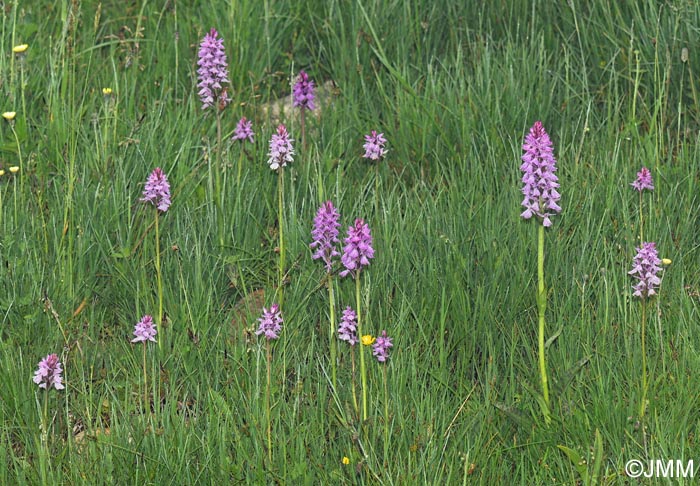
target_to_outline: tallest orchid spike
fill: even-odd
[[[523,173],[522,181],[524,198],[521,204],[526,209],[520,215],[525,219],[529,219],[534,215],[539,217],[546,228],[552,225],[550,217],[554,213],[561,213],[561,207],[557,204],[561,196],[557,190],[559,186],[556,174],[556,161],[554,157],[552,143],[541,122],[537,121],[530,130],[522,146],[524,153],[522,157],[523,164],[519,167]]]
[[[199,67],[197,72],[199,81],[197,85],[199,89],[198,93],[202,102],[202,110],[212,106],[217,102],[222,106],[226,105],[231,101],[223,85],[230,83],[228,71],[227,59],[223,44],[223,39],[218,39],[218,32],[212,28],[210,32],[205,36],[201,43],[197,63]]]

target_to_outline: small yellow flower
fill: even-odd
[[[19,170],[20,169],[19,166],[11,166],[10,168],[9,166],[9,171],[13,174],[17,173]]]
[[[349,465],[350,463],[350,459],[346,456],[344,456],[341,461],[343,465]]]
[[[662,260],[662,264],[666,266],[670,265],[672,262],[672,260],[668,258],[663,258]]]
[[[18,54],[23,54],[28,48],[29,47],[28,44],[19,44],[21,45],[14,46],[13,49],[13,53]]]
[[[4,175],[5,174],[5,170],[1,169],[0,170],[0,177]]]
[[[15,116],[16,116],[16,112],[4,112],[2,115],[2,116],[5,120],[10,121],[14,120]]]
[[[367,335],[362,336],[361,340],[363,345],[368,346],[373,344],[376,340],[371,334],[367,334]]]
[[[102,87],[102,91],[103,95],[108,96],[110,96],[112,93],[113,92],[111,88],[107,87],[103,88]]]

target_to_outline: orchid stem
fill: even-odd
[[[283,292],[284,276],[285,260],[284,231],[284,184],[283,167],[280,167],[278,171],[278,208],[279,240],[279,261],[278,296],[278,301],[281,309],[283,306]]]
[[[271,407],[270,403],[271,377],[271,356],[270,341],[268,338],[266,341],[267,369],[266,403],[267,436],[268,459],[269,467],[272,468],[272,456],[271,433]]]
[[[389,410],[388,406],[389,400],[388,390],[387,369],[387,365],[385,364],[382,366],[383,370],[384,392],[384,461],[386,465],[388,461],[389,433]]]
[[[159,211],[156,207],[155,220],[155,228],[156,250],[156,258],[155,263],[157,280],[158,302],[159,300],[157,327],[158,336],[162,336],[163,306],[163,296],[160,254],[159,222]],[[158,340],[159,349],[162,351],[162,338]]]
[[[642,394],[640,406],[640,420],[644,417],[646,406],[646,396],[648,387],[647,370],[646,350],[645,339],[646,330],[647,298],[642,296],[642,311],[641,334],[642,367]]]
[[[147,376],[146,353],[146,341],[144,341],[142,346],[143,350],[142,354],[143,358],[144,383],[144,409],[148,409],[150,412],[150,408],[148,398],[148,387]]]
[[[366,421],[368,417],[367,396],[367,382],[365,362],[364,351],[364,345],[361,341],[360,346],[360,368],[362,391],[362,422]],[[361,318],[361,290],[360,277],[361,271],[357,269],[357,273],[355,278],[356,284],[356,302],[357,324],[358,334],[362,341],[363,333],[362,329],[363,321]]]
[[[353,346],[351,357],[351,361],[352,383],[352,393],[354,409],[356,414],[359,419],[359,409],[357,397],[356,392],[356,379],[355,372],[356,368],[354,347]]]
[[[221,141],[222,140],[221,115],[222,111],[217,108],[216,120],[217,132],[216,163],[214,169],[216,173],[215,176],[215,182],[216,186],[215,191],[215,202],[217,214],[219,239],[220,248],[224,246],[224,217],[222,200],[223,196],[223,192],[221,180],[221,174],[223,170],[222,152]]]
[[[333,278],[330,273],[328,276],[328,287],[330,306],[329,313],[330,311],[330,318],[329,341],[331,365],[331,372],[333,388],[336,389],[337,383],[336,379],[337,377],[337,362],[337,344],[335,338],[335,327],[336,329],[335,318],[334,293]]]
[[[539,319],[538,345],[539,353],[539,364],[544,402],[544,415],[545,421],[548,425],[551,421],[550,414],[550,406],[548,380],[547,374],[545,354],[545,327],[546,295],[546,291],[544,279],[544,225],[538,225],[538,290],[537,299]]]

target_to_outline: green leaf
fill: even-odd
[[[561,445],[556,446],[565,453],[574,466],[582,481],[586,484],[588,484],[588,473],[586,460],[576,451],[565,446]]]
[[[114,258],[127,258],[131,255],[131,251],[129,247],[124,247],[117,251],[112,252],[111,256]]]
[[[559,337],[563,330],[563,326],[561,326],[557,331],[546,340],[545,344],[545,348],[549,348],[550,345]]]

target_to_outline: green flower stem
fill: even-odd
[[[278,202],[279,246],[279,261],[278,296],[278,301],[281,309],[283,305],[283,285],[285,261],[284,230],[284,186],[283,167],[280,166],[278,170]]]
[[[382,367],[383,371],[384,391],[384,461],[386,465],[388,462],[389,432],[389,410],[388,406],[389,400],[388,390],[387,369],[387,365],[385,362]]]
[[[243,148],[241,148],[238,161],[237,174],[237,182],[236,186],[238,191],[240,191],[240,183],[242,171],[242,167],[243,157],[245,152]]]
[[[375,164],[375,214],[378,218],[379,216],[379,193],[380,189],[379,184],[379,159]]]
[[[144,409],[150,409],[148,402],[148,392],[147,377],[146,354],[146,341],[144,341],[142,346],[143,350],[142,354],[143,358],[144,383]]]
[[[352,386],[352,393],[354,409],[357,416],[359,417],[359,409],[357,397],[356,392],[356,383],[355,370],[356,372],[355,353],[354,346],[352,347],[351,362]],[[359,346],[362,346],[361,342]]]
[[[272,467],[272,456],[271,433],[271,408],[270,401],[271,379],[271,355],[270,340],[266,339],[267,372],[266,401],[266,410],[267,432],[268,463],[270,468]]]
[[[221,153],[222,149],[221,142],[222,136],[221,117],[222,111],[216,107],[217,144],[215,152],[216,152],[216,163],[214,168],[215,172],[215,201],[217,213],[219,240],[220,247],[224,247],[224,224],[223,201],[222,185],[221,180],[221,175],[223,168],[222,156]]]
[[[14,136],[17,147],[18,153],[19,167],[19,171],[18,173],[21,178],[20,181],[20,191],[23,195],[23,189],[24,169],[22,157],[21,146],[18,137],[17,133],[14,127],[14,122],[11,122],[10,125],[11,130]],[[23,116],[27,116],[24,114],[23,112]]]
[[[158,340],[159,349],[162,351],[162,334],[163,308],[163,297],[162,282],[160,258],[159,226],[159,211],[156,207],[155,220],[155,228],[156,250],[156,258],[155,262],[157,279],[157,286],[159,305],[158,309],[157,330],[159,336],[161,336]]]
[[[362,327],[363,322],[361,318],[361,293],[360,276],[361,272],[358,268],[355,280],[356,282],[356,302],[357,324],[358,334],[360,337],[360,368],[362,392],[362,422],[366,421],[368,418],[367,395],[367,382],[365,362],[364,351],[364,345],[362,341],[363,334]]]
[[[42,230],[44,245],[44,254],[47,255],[49,254],[48,241],[48,232],[46,218],[44,211],[39,210],[39,213],[41,218],[42,224]],[[41,185],[36,191],[37,203],[37,207],[42,208],[44,207],[43,198],[43,192],[42,188],[46,186]],[[0,212],[2,212],[2,205],[0,200]]]
[[[16,42],[16,37],[17,17],[17,12],[19,8],[19,0],[14,0],[13,4],[12,25],[11,43],[11,47],[14,47]],[[10,58],[10,76],[9,78],[11,86],[15,87],[14,86],[15,75],[14,72],[14,54]],[[15,97],[14,93],[14,89],[10,89],[11,97],[11,101],[14,102]],[[4,26],[4,20],[3,22],[3,28]]]
[[[544,414],[546,423],[550,424],[550,406],[548,382],[545,355],[545,322],[546,300],[546,292],[544,280],[544,225],[538,225],[538,289],[537,300],[539,315],[539,330],[538,334],[539,364],[544,401]]]
[[[639,191],[639,203],[640,225],[640,245],[644,242],[643,235],[643,225],[644,223],[643,206],[642,191]]]
[[[335,391],[337,384],[336,376],[337,378],[337,343],[335,337],[335,331],[336,327],[335,318],[334,291],[333,279],[332,274],[328,274],[327,282],[329,295],[330,328],[329,331],[329,341],[331,365],[332,384]]]
[[[112,133],[110,141],[110,145],[112,145],[116,142],[117,138],[117,132],[119,116],[119,98],[113,95],[110,105],[111,122]]]
[[[48,395],[50,388],[48,384],[44,394],[43,412],[42,421],[42,429],[41,431],[42,435],[41,440],[42,444],[46,444],[48,437]]]
[[[283,168],[281,165],[278,170],[278,214],[279,236],[279,257],[278,294],[278,304],[280,309],[283,309],[284,297],[283,287],[284,285],[284,279],[285,257],[286,255],[284,243],[284,181]],[[287,367],[286,351],[287,347],[284,345],[282,352],[282,360],[283,376],[286,376],[286,365]],[[286,391],[286,380],[283,380],[282,388]]]
[[[648,386],[647,372],[646,349],[645,341],[647,298],[642,296],[642,311],[641,334],[642,367],[642,394],[640,406],[640,420],[644,417],[646,406],[646,398]]]
[[[43,484],[47,484],[49,475],[48,473],[49,457],[50,457],[48,447],[48,396],[50,388],[48,386],[44,393],[44,398],[43,411],[40,441],[40,472]]]
[[[13,178],[13,194],[14,216],[14,226],[17,227],[18,225],[18,218],[17,195],[17,178],[21,176],[21,173],[17,173]],[[21,187],[20,190],[21,192]]]
[[[177,37],[174,43],[175,57],[175,67],[174,74],[175,78],[174,83],[174,98],[176,101],[178,97],[179,75],[178,77],[179,69],[179,43]],[[173,2],[172,6],[173,10],[175,32],[179,32],[178,16],[177,11],[177,2]]]
[[[26,109],[25,90],[24,62],[24,56],[20,61],[20,91],[21,99],[22,113],[25,118],[25,122],[26,132],[28,133],[29,128],[28,117],[28,113]]]

